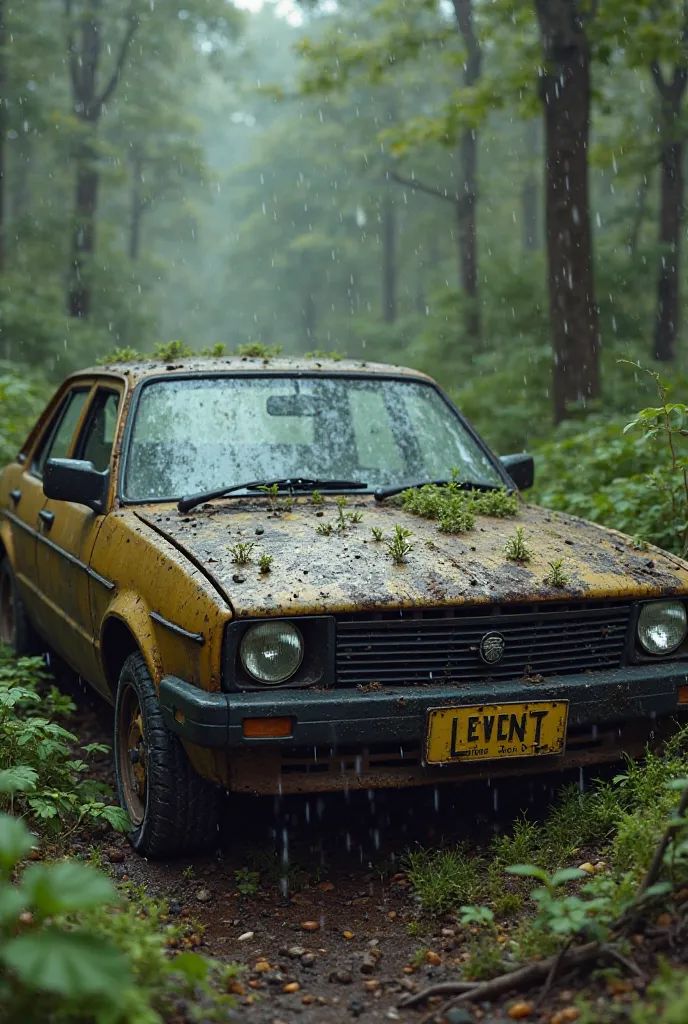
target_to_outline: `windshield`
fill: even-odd
[[[130,500],[175,499],[193,492],[217,489],[250,480],[289,477],[363,479],[371,490],[423,479],[449,479],[455,466],[460,480],[498,486],[504,483],[486,455],[435,389],[421,381],[336,377],[298,378],[265,376],[165,380],[145,385],[138,402],[126,462],[123,496]]]

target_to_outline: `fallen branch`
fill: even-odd
[[[540,1007],[544,1002],[550,990],[556,976],[560,970],[564,956],[571,946],[571,938],[560,952],[553,960],[551,968],[547,976],[545,983],[536,1003],[536,1008]]]
[[[477,988],[480,983],[476,982],[457,981],[449,982],[439,983],[429,988],[408,996],[402,1000],[397,1004],[400,1008],[412,1006],[423,1001],[431,995],[454,995],[468,991]]]

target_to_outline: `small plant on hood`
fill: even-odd
[[[524,527],[518,527],[515,536],[509,539],[504,548],[507,560],[524,563],[531,560],[532,554],[526,543],[524,536]]]
[[[407,554],[413,549],[413,545],[407,539],[412,536],[411,531],[396,524],[394,535],[391,541],[386,541],[386,545],[390,556],[395,564],[401,564],[405,563]]]
[[[563,568],[564,558],[549,561],[549,571],[545,577],[544,582],[551,587],[556,588],[561,588],[566,587],[569,582],[569,577]]]
[[[251,560],[251,555],[254,548],[255,544],[251,542],[239,542],[229,548],[232,558],[232,562],[241,565],[249,564]]]

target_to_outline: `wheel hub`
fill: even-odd
[[[118,725],[120,758],[120,780],[127,811],[134,825],[139,825],[143,820],[146,805],[147,783],[147,753],[142,715],[138,698],[132,686],[128,684],[122,698]]]

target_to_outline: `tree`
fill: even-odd
[[[122,20],[118,43],[110,43],[103,17],[102,0],[71,0],[64,0],[67,25],[69,72],[72,91],[73,110],[78,123],[74,155],[76,174],[71,256],[71,270],[68,291],[68,312],[74,318],[87,318],[91,306],[90,271],[89,262],[94,252],[99,180],[97,129],[103,110],[118,86],[130,46],[139,26],[140,16],[136,7],[131,7]],[[103,42],[116,53],[113,65],[101,86]]]
[[[544,67],[540,81],[540,93],[544,110],[546,185],[546,222],[551,326],[554,358],[553,367],[554,416],[558,423],[568,416],[572,405],[598,398],[600,393],[598,313],[595,298],[588,178],[588,158],[591,106],[590,68],[591,50],[584,13],[579,0],[534,0],[541,35]]]

